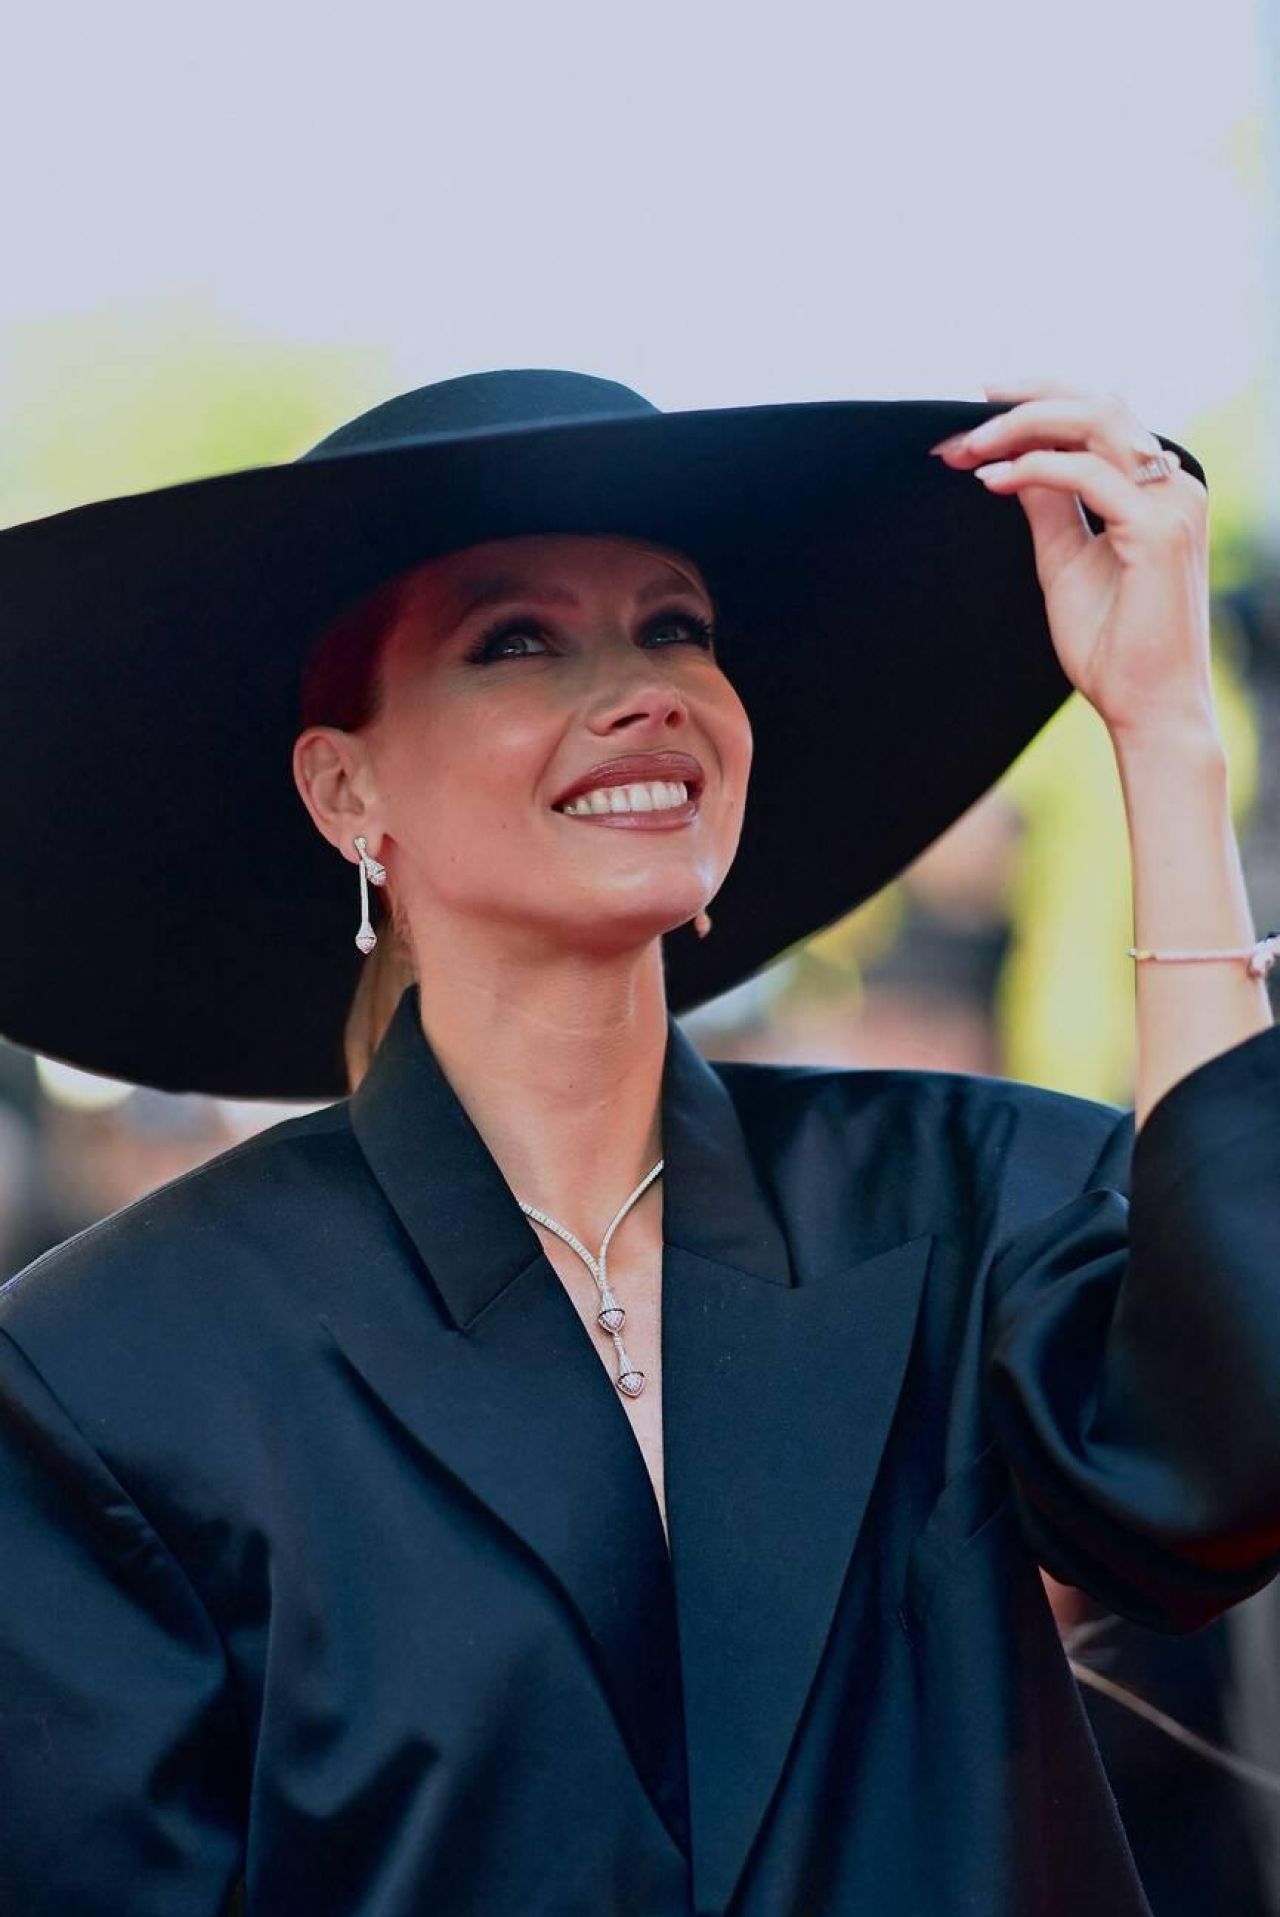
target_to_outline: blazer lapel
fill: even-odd
[[[823,1650],[893,1414],[909,1350],[931,1239],[925,1236],[854,1258],[854,1241],[833,1248],[830,1270],[796,1269],[780,1201],[766,1186],[768,1145],[750,1142],[724,1081],[670,1019],[662,1092],[663,1180],[662,1387],[669,1558],[653,1491],[623,1405],[537,1236],[436,1060],[422,1030],[417,987],[409,987],[349,1110],[357,1142],[427,1271],[441,1309],[424,1311],[424,1290],[402,1267],[376,1263],[353,1306],[327,1328],[376,1401],[541,1561],[581,1621],[641,1777],[675,1840],[691,1853],[696,1908],[711,1911],[727,1906],[774,1791]]]
[[[330,1309],[325,1327],[386,1412],[539,1560],[579,1619],[641,1779],[679,1848],[688,1851],[687,1795],[679,1665],[670,1561],[652,1485],[624,1409],[563,1284],[424,1037],[416,985],[407,989],[365,1077],[348,1103],[353,1131],[370,1167],[425,1267],[440,1308],[432,1309],[415,1266],[375,1260],[341,1317]]]
[[[896,1406],[918,1311],[932,1233],[854,1258],[853,1233],[821,1270],[798,1269],[755,1166],[769,1163],[766,1143],[752,1151],[725,1083],[672,1023],[664,1115],[663,1414],[667,1512],[675,1574],[687,1738],[695,1907],[708,1913],[728,1907],[783,1767],[825,1644]]]

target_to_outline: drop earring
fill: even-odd
[[[693,922],[696,933],[700,938],[704,938],[710,931],[712,922],[709,913],[704,910],[699,911],[695,916]]]
[[[359,868],[362,918],[360,926],[355,938],[356,945],[366,955],[372,951],[377,943],[377,935],[370,922],[368,882],[380,886],[384,885],[386,877],[385,867],[367,853],[367,838],[360,834],[353,840],[359,855]]]

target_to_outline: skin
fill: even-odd
[[[294,742],[294,780],[318,830],[355,866],[354,836],[363,833],[407,919],[418,966],[423,1030],[514,1193],[552,1213],[594,1250],[618,1207],[661,1153],[660,1092],[667,1026],[660,938],[711,903],[739,846],[752,749],[749,718],[727,675],[679,616],[715,613],[697,567],[684,556],[612,536],[535,536],[470,547],[420,568],[413,602],[384,649],[385,711],[360,733],[311,726]],[[701,761],[706,780],[693,821],[672,830],[641,831],[594,826],[552,810],[563,788],[597,762],[625,753],[678,748]],[[611,1253],[652,1242],[662,1202],[659,1178],[618,1228]],[[504,630],[489,664],[472,664],[466,655],[494,625],[519,612],[537,623],[516,637]],[[520,589],[461,618],[469,589],[500,576]],[[545,592],[571,593],[573,605],[542,603]],[[636,596],[662,583],[662,598],[641,606]]]
[[[1134,903],[1134,944],[1140,951],[1250,950],[1257,934],[1230,810],[1228,766],[1212,694],[1207,489],[1187,470],[1154,484],[1137,484],[1136,473],[1160,443],[1119,395],[1089,392],[1055,379],[986,388],[990,400],[1011,402],[1008,411],[932,449],[946,464],[998,493],[1017,497],[1028,524],[1053,643],[1065,675],[1100,715],[1114,747],[1130,842]],[[1221,961],[1136,961],[1136,1123],[1139,1130],[1165,1094],[1199,1066],[1273,1024],[1266,983],[1232,957]],[[1105,523],[1100,534],[1089,529],[1080,501]]]

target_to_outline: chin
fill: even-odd
[[[698,892],[691,902],[653,904],[644,909],[624,908],[602,901],[590,921],[592,947],[619,952],[636,951],[658,941],[665,935],[692,918],[701,909],[704,895]]]

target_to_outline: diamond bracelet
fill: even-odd
[[[1247,961],[1247,970],[1251,976],[1265,978],[1280,957],[1280,932],[1272,931],[1264,935],[1252,947],[1210,951],[1191,950],[1161,951],[1128,947],[1128,955],[1135,960],[1191,960],[1241,959]]]

